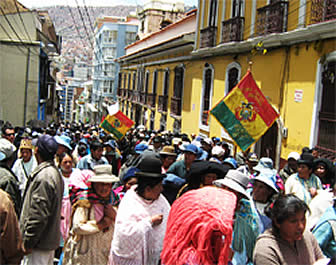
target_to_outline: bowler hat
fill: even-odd
[[[89,182],[93,182],[110,183],[114,183],[119,181],[119,178],[112,174],[112,166],[107,164],[103,164],[105,165],[97,165],[93,167],[94,175],[89,178],[88,181]]]
[[[308,152],[301,154],[300,159],[296,162],[299,164],[304,164],[308,166],[310,168],[312,168],[314,164],[314,156],[310,153],[306,153]]]
[[[162,168],[161,170],[162,164],[162,163],[160,159],[154,156],[150,155],[143,157],[138,166],[138,168],[140,171],[135,173],[137,177],[142,177],[157,178],[161,177],[162,179],[165,175],[166,174],[162,174]]]
[[[249,178],[244,174],[241,172],[237,170],[229,170],[227,174],[224,179],[219,179],[214,181],[213,184],[216,186],[221,187],[225,186],[241,194],[247,198],[249,198],[250,197],[246,190],[247,187],[249,182]]]

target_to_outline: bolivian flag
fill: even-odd
[[[113,134],[118,140],[122,139],[125,135],[128,130],[133,126],[134,122],[134,121],[131,120],[125,115],[120,111],[119,111],[112,115],[107,115],[100,125],[100,126],[105,132]]]
[[[249,70],[246,74],[233,90],[210,110],[210,112],[224,128],[240,148],[245,151],[263,135],[273,123],[279,115],[273,108],[262,93],[253,78],[252,74]]]

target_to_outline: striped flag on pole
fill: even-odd
[[[118,140],[122,139],[125,135],[128,130],[133,126],[134,122],[125,115],[120,111],[117,111],[115,114],[111,115],[107,115],[100,125],[100,128],[104,129],[105,132],[113,134]]]
[[[249,70],[242,79],[232,91],[212,108],[210,112],[224,128],[239,147],[244,151],[245,151],[263,135],[278,117],[279,115],[274,109],[264,96],[253,78],[252,74]]]

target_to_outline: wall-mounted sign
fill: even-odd
[[[302,102],[303,96],[303,90],[301,89],[296,89],[294,95],[294,101],[297,102]]]

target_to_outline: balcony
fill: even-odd
[[[140,101],[140,92],[136,90],[134,92],[133,90],[133,95],[132,102],[134,103],[138,103],[139,105]]]
[[[142,91],[140,93],[140,103],[142,104],[146,104],[146,93]]]
[[[166,95],[160,95],[158,98],[158,111],[163,112],[167,112],[168,104],[168,96]]]
[[[154,108],[155,108],[156,100],[156,94],[150,93],[148,93],[147,96],[147,103],[149,107]]]
[[[132,101],[133,95],[133,90],[132,89],[128,89],[127,99],[130,101]]]
[[[127,89],[121,89],[123,90],[122,93],[123,98],[125,98],[126,100],[127,96]]]
[[[244,17],[235,17],[228,20],[223,21],[222,24],[222,36],[221,43],[233,42],[234,41],[238,42],[243,40],[244,26]]]
[[[210,27],[205,28],[200,31],[200,48],[204,48],[217,46],[216,45],[216,39],[217,27],[213,26],[208,26]]]
[[[310,24],[314,24],[324,22],[330,20],[336,19],[336,0],[313,0],[311,1]]]
[[[182,101],[181,98],[172,97],[171,100],[171,112],[172,114],[177,116],[181,116],[182,104],[181,106]]]
[[[288,1],[279,1],[257,9],[257,17],[256,34],[260,36],[269,34],[274,33],[281,33],[287,31],[287,25],[288,5]]]

